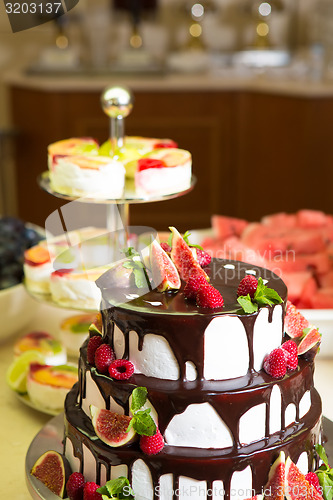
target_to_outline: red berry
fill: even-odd
[[[258,285],[258,281],[256,277],[252,275],[248,274],[240,281],[237,291],[237,296],[245,296],[249,294],[251,298],[253,298]]]
[[[83,493],[85,482],[85,480],[83,474],[78,472],[75,472],[70,475],[66,484],[67,496],[68,494],[69,500],[82,500],[83,498]]]
[[[196,249],[197,259],[201,267],[204,267],[209,265],[211,261],[211,255],[207,252],[203,250],[199,249]]]
[[[167,148],[178,148],[178,144],[175,141],[171,140],[167,140],[169,141],[162,141],[155,143],[154,148],[154,149]]]
[[[293,340],[289,340],[281,345],[281,348],[284,350],[286,358],[286,366],[288,371],[295,371],[298,365],[298,360],[297,345]]]
[[[207,281],[205,277],[201,274],[191,274],[184,288],[184,295],[187,299],[191,300],[195,300],[196,299],[196,295],[201,286],[205,286],[207,285]]]
[[[286,358],[284,350],[279,347],[275,349],[265,357],[263,365],[265,372],[274,378],[278,379],[283,378],[286,373],[287,369],[286,362]]]
[[[128,360],[124,359],[118,359],[114,361],[113,361],[109,367],[109,375],[113,378],[117,380],[126,380],[130,378],[133,374],[134,372],[134,366],[132,362]]]
[[[86,482],[84,488],[83,496],[83,500],[102,500],[102,495],[96,491],[100,486],[93,482]]]
[[[95,364],[95,353],[97,349],[102,343],[102,337],[98,335],[94,335],[89,339],[87,349],[87,359],[88,363],[94,366]]]
[[[317,474],[314,472],[310,472],[305,475],[305,479],[309,482],[311,486],[313,486],[320,495],[322,495],[322,491]]]
[[[196,302],[197,306],[204,308],[208,308],[213,309],[222,307],[224,303],[224,299],[218,290],[211,285],[207,284],[200,287],[196,295]]]
[[[140,447],[143,452],[148,455],[154,455],[158,453],[163,449],[164,445],[164,441],[163,437],[160,432],[158,428],[153,436],[148,436],[142,435],[140,438]]]
[[[103,374],[107,374],[108,372],[109,367],[114,360],[115,358],[114,352],[111,347],[107,344],[101,344],[97,349],[95,353],[95,365],[99,373]]]
[[[137,165],[137,170],[140,171],[153,168],[162,168],[166,167],[166,166],[165,162],[159,159],[151,158],[142,158],[138,160]]]
[[[170,253],[172,249],[171,248],[169,244],[165,242],[161,242],[163,243],[160,243],[160,245],[165,252]]]
[[[288,301],[284,325],[286,333],[292,338],[295,338],[303,336],[304,330],[305,328],[309,327],[309,322],[297,309],[293,304]]]

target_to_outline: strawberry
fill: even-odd
[[[303,336],[304,330],[306,328],[309,326],[309,322],[297,309],[293,304],[288,301],[284,325],[285,327],[285,332],[292,338],[297,338]]]
[[[143,435],[140,438],[140,447],[143,452],[148,455],[154,455],[158,453],[163,449],[164,445],[164,441],[163,437],[160,432],[158,428],[153,436],[149,436]]]
[[[113,351],[111,347],[107,344],[101,344],[97,349],[95,353],[95,365],[99,373],[103,374],[107,374],[108,372],[109,367],[114,360],[115,360],[115,356]]]
[[[82,500],[83,498],[83,493],[85,482],[85,480],[83,474],[78,472],[75,472],[70,475],[66,484],[67,496],[68,494],[69,500]]]
[[[287,369],[286,358],[284,350],[280,347],[275,349],[264,358],[263,368],[265,372],[274,378],[279,379],[284,377],[286,373]]]
[[[201,267],[204,267],[209,265],[211,261],[211,255],[207,252],[203,250],[199,249],[196,249],[197,259]]]
[[[134,372],[134,366],[132,362],[128,360],[124,359],[115,359],[117,360],[113,361],[109,367],[109,375],[113,378],[117,380],[126,380],[130,378],[133,374]]]
[[[196,302],[197,306],[204,308],[208,308],[213,309],[222,307],[224,303],[224,299],[218,290],[211,285],[207,284],[201,286],[198,291],[196,295]]]
[[[289,340],[281,345],[281,348],[284,350],[286,358],[286,363],[287,371],[295,371],[298,365],[298,352],[297,345],[293,340]]]
[[[169,140],[167,141],[161,141],[154,144],[154,149],[167,148],[178,148],[178,144],[174,141],[173,140]]]
[[[88,363],[94,366],[95,366],[95,353],[97,349],[102,343],[102,337],[98,335],[94,335],[89,339],[87,349],[87,359]]]
[[[96,491],[100,486],[93,482],[86,482],[84,487],[83,494],[83,500],[102,500],[102,495]]]
[[[320,495],[322,495],[322,488],[321,488],[317,474],[314,472],[310,472],[305,475],[305,479],[309,482],[311,486],[313,486]]]
[[[184,288],[184,295],[187,299],[191,300],[195,300],[196,299],[196,295],[200,287],[203,286],[207,285],[207,281],[205,277],[201,274],[197,274],[195,273],[191,275],[190,276]]]
[[[258,280],[253,275],[247,274],[240,282],[237,291],[237,296],[246,296],[249,294],[251,298],[253,298],[258,285]]]

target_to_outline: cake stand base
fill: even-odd
[[[29,492],[34,500],[59,500],[59,497],[50,491],[46,486],[33,476],[29,474],[36,460],[45,452],[49,450],[53,450],[62,453],[63,448],[62,439],[63,441],[64,423],[64,415],[63,413],[51,419],[40,431],[35,437],[29,447],[26,457],[25,467],[26,481]],[[324,434],[327,441],[325,444],[325,449],[329,458],[333,456],[333,422],[323,416],[323,422]]]

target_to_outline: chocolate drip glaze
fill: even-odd
[[[245,314],[239,309],[236,292],[239,282],[248,272],[264,279],[268,287],[274,288],[283,300],[283,316],[287,295],[287,290],[282,280],[269,270],[236,261],[213,260],[211,266],[206,270],[214,286],[219,289],[224,298],[224,307],[216,310],[201,309],[184,298],[183,291],[164,293],[149,291],[140,297],[132,298],[138,290],[106,288],[107,278],[100,281],[102,291],[103,341],[114,347],[114,324],[123,332],[125,345],[124,358],[129,358],[129,333],[133,330],[139,335],[138,349],[142,349],[145,336],[150,333],[163,336],[168,342],[178,362],[181,374],[178,380],[163,380],[139,374],[133,375],[129,381],[116,381],[100,374],[87,363],[86,344],[81,348],[79,367],[79,383],[68,395],[65,405],[65,436],[73,445],[74,454],[80,461],[80,470],[83,471],[83,445],[89,449],[96,461],[96,482],[100,482],[102,466],[106,468],[108,480],[111,474],[110,467],[122,464],[127,465],[129,480],[132,481],[132,466],[137,459],[143,459],[150,471],[154,487],[158,486],[162,474],[173,474],[173,490],[178,490],[180,476],[206,481],[208,490],[212,488],[214,481],[223,481],[226,499],[230,498],[231,477],[235,471],[242,471],[248,466],[252,468],[253,487],[258,495],[266,483],[271,464],[282,449],[295,463],[303,451],[307,452],[310,470],[313,464],[314,446],[319,440],[321,433],[321,403],[319,395],[313,387],[313,362],[300,359],[298,369],[280,380],[274,380],[262,371],[257,372],[254,368],[254,328],[259,313]],[[82,409],[82,403],[86,395],[86,377],[89,372],[105,402],[105,408],[110,409],[110,397],[124,409],[125,414],[129,414],[129,397],[136,386],[147,386],[149,400],[157,412],[159,428],[163,434],[173,417],[184,412],[190,404],[209,403],[229,428],[233,442],[231,447],[220,449],[213,449],[167,446],[157,455],[147,456],[141,452],[137,442],[118,448],[111,448],[97,439],[91,421]],[[245,376],[232,379],[217,381],[204,379],[204,333],[212,319],[226,315],[239,317],[246,333],[249,352],[249,369]],[[248,410],[264,402],[266,409],[266,423],[262,440],[247,444],[241,443],[239,436],[239,420]],[[281,430],[270,434],[269,423],[272,390],[277,385],[281,393]],[[308,390],[311,396],[311,407],[304,417],[299,417],[299,402]],[[296,407],[296,419],[294,423],[285,427],[285,410],[292,402]],[[198,375],[195,381],[185,380],[186,361],[194,363]],[[268,308],[268,324],[272,321],[276,305]],[[283,337],[282,318],[281,327],[281,342]],[[154,499],[160,498],[155,490]]]

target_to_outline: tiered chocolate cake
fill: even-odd
[[[86,480],[103,484],[112,477],[127,476],[137,499],[214,498],[246,499],[260,494],[267,483],[270,467],[282,450],[304,474],[313,469],[315,458],[314,446],[321,441],[321,400],[313,384],[314,363],[311,354],[299,356],[297,367],[279,378],[266,373],[262,366],[267,355],[286,341],[284,322],[287,300],[287,289],[282,280],[271,271],[240,262],[213,259],[205,270],[213,286],[224,298],[224,307],[203,308],[184,296],[184,281],[178,291],[139,290],[132,286],[116,286],[111,269],[97,281],[102,291],[102,343],[111,346],[117,359],[128,359],[134,364],[134,374],[126,380],[117,380],[108,374],[102,374],[87,359],[87,341],[81,349],[79,368],[79,382],[68,395],[65,406],[65,454],[74,470],[83,472]],[[156,454],[144,454],[137,439],[121,446],[111,446],[98,437],[91,416],[91,407],[102,408],[121,414],[130,415],[132,391],[137,387],[146,387],[148,398],[144,408],[151,407],[151,414],[164,439],[164,448]],[[246,313],[237,300],[237,289],[241,280],[248,275],[261,278],[267,287],[276,291],[281,299],[280,303],[258,307],[257,311]]]

